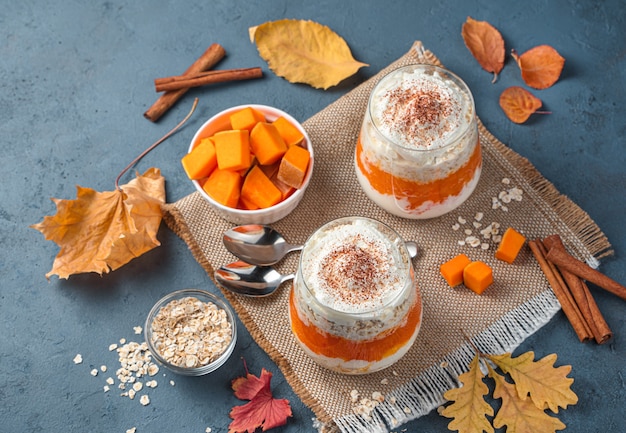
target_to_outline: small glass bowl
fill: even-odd
[[[163,297],[153,306],[148,315],[144,328],[144,337],[150,351],[154,359],[160,364],[170,370],[181,375],[192,376],[199,376],[207,374],[216,370],[227,361],[235,348],[237,337],[237,329],[235,320],[235,316],[230,306],[216,296],[209,292],[197,289],[183,289],[171,293]],[[188,367],[179,365],[169,362],[157,348],[153,340],[154,336],[152,324],[162,308],[174,301],[181,300],[188,297],[194,298],[205,304],[210,303],[214,304],[217,308],[225,311],[227,320],[230,324],[230,334],[231,340],[221,354],[209,363],[193,367]]]

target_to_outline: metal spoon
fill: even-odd
[[[243,225],[234,227],[226,231],[223,236],[223,241],[227,250],[242,260],[255,265],[262,266],[268,266],[277,263],[287,254],[293,251],[297,251],[302,249],[303,245],[295,245],[288,243],[280,233],[269,226],[252,224],[253,225]]]
[[[215,280],[223,287],[235,293],[256,297],[267,296],[273,293],[282,283],[295,277],[295,274],[283,275],[271,267],[265,266],[257,266],[242,261],[238,261],[224,266],[215,271]]]
[[[223,241],[227,250],[242,260],[251,264],[262,266],[267,266],[272,265],[278,262],[287,254],[291,252],[301,250],[304,245],[296,245],[288,243],[280,233],[269,226],[261,225],[244,225],[234,227],[226,231],[223,236]],[[417,255],[417,243],[410,241],[404,242],[412,259]]]
[[[239,294],[256,297],[267,296],[273,293],[282,283],[295,277],[294,274],[283,275],[270,266],[259,266],[242,261],[238,261],[221,267],[215,271],[214,275],[216,282],[226,289]],[[412,258],[417,254],[417,244],[413,242],[407,242],[407,248]]]

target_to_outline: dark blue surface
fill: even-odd
[[[230,362],[216,373],[199,379],[158,375],[159,387],[148,392],[152,401],[149,407],[119,396],[119,389],[103,393],[104,378],[115,375],[117,357],[107,347],[121,338],[140,341],[133,333],[158,297],[177,289],[192,286],[216,291],[181,239],[163,225],[159,235],[162,246],[108,275],[78,275],[67,280],[44,279],[59,248],[28,226],[55,212],[51,197],[74,199],[76,185],[112,191],[117,173],[186,114],[195,96],[201,98],[198,109],[185,128],[142,160],[136,168],[160,167],[165,177],[169,203],[194,191],[179,163],[195,130],[210,116],[229,106],[250,103],[273,104],[303,121],[397,58],[419,39],[468,84],[474,93],[479,117],[496,137],[530,160],[548,180],[590,214],[613,244],[615,255],[602,261],[601,270],[622,283],[626,282],[626,159],[624,155],[626,80],[626,4],[622,1],[537,1],[515,2],[469,1],[254,1],[103,1],[2,1],[0,16],[0,166],[2,170],[0,224],[0,432],[123,432],[136,425],[137,433],[171,431],[200,433],[210,426],[213,432],[227,432],[229,409],[240,402],[231,395],[230,380],[243,373],[242,356],[254,374],[264,367],[274,372],[274,395],[290,399],[295,415],[281,432],[310,432],[313,413],[299,402],[278,370],[239,324],[240,340]],[[556,352],[559,364],[571,364],[579,403],[558,414],[571,433],[624,431],[626,400],[626,301],[592,287],[597,301],[616,337],[606,345],[580,344],[562,313],[522,344],[518,351],[534,350],[538,357]],[[356,58],[371,65],[338,86],[326,91],[289,83],[271,73],[248,38],[248,27],[285,17],[313,20],[331,27],[348,42]],[[501,30],[508,48],[521,52],[540,44],[551,44],[567,59],[561,80],[550,89],[534,92],[552,114],[533,116],[526,125],[516,125],[505,118],[498,105],[499,92],[511,85],[524,85],[511,57],[495,85],[464,47],[459,31],[467,16],[490,22]],[[229,55],[218,65],[219,69],[263,66],[264,79],[193,90],[155,125],[141,116],[156,98],[152,82],[155,77],[180,74],[214,41],[223,45]],[[410,431],[445,432],[448,420],[432,413],[405,426]],[[107,364],[109,371],[92,378],[89,370]],[[85,358],[78,366],[71,361],[78,352]]]

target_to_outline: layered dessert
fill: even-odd
[[[356,148],[355,161],[357,177],[366,195],[385,210],[395,215],[407,218],[418,219],[437,217],[456,208],[470,196],[480,177],[482,162],[473,98],[467,86],[454,74],[432,65],[412,65],[395,70],[383,78],[372,91]]]
[[[362,374],[380,370],[393,364],[409,350],[419,331],[422,313],[421,296],[416,285],[411,261],[403,241],[392,229],[377,221],[365,218],[343,218],[327,224],[314,233],[304,246],[289,303],[289,315],[293,334],[306,353],[319,364],[331,370],[349,374]]]

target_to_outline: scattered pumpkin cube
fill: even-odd
[[[214,170],[206,181],[203,186],[204,191],[217,202],[225,206],[232,207],[236,207],[239,201],[242,181],[242,177],[237,172],[229,170],[224,170],[217,168],[219,169]]]
[[[199,144],[195,147],[180,160],[188,177],[192,180],[196,180],[208,177],[217,166],[217,158],[214,144],[211,138],[202,138]]]
[[[515,260],[526,240],[524,236],[509,226],[505,232],[499,245],[495,253],[495,257],[510,264]]]
[[[297,145],[303,141],[304,136],[299,129],[288,120],[285,117],[281,116],[274,121],[273,124],[277,129],[279,133],[289,148],[290,146]]]
[[[287,146],[285,142],[274,125],[266,122],[259,122],[254,127],[250,133],[250,147],[260,164],[265,165],[271,164],[283,157],[287,150]]]
[[[212,138],[215,144],[218,168],[222,170],[231,170],[236,171],[246,169],[250,167],[251,161],[249,139],[249,132],[246,130],[227,130],[215,133]]]
[[[251,107],[246,107],[230,115],[230,121],[232,130],[244,130],[251,131],[256,124],[260,122],[265,122],[265,118],[264,114],[257,110]]]
[[[493,273],[491,267],[483,262],[479,261],[474,261],[463,268],[463,282],[466,287],[478,294],[482,294],[486,288],[490,286],[493,282]]]
[[[299,146],[292,146],[286,152],[281,161],[277,177],[279,180],[294,188],[298,188],[301,186],[305,176],[310,159],[310,155],[309,151]]]
[[[241,189],[241,196],[244,202],[250,203],[262,208],[270,207],[278,203],[282,200],[282,193],[261,170],[258,165],[255,165],[246,176]]]
[[[443,277],[451,288],[460,285],[463,281],[463,272],[465,267],[471,263],[471,260],[464,254],[460,254],[440,265],[440,272]]]

